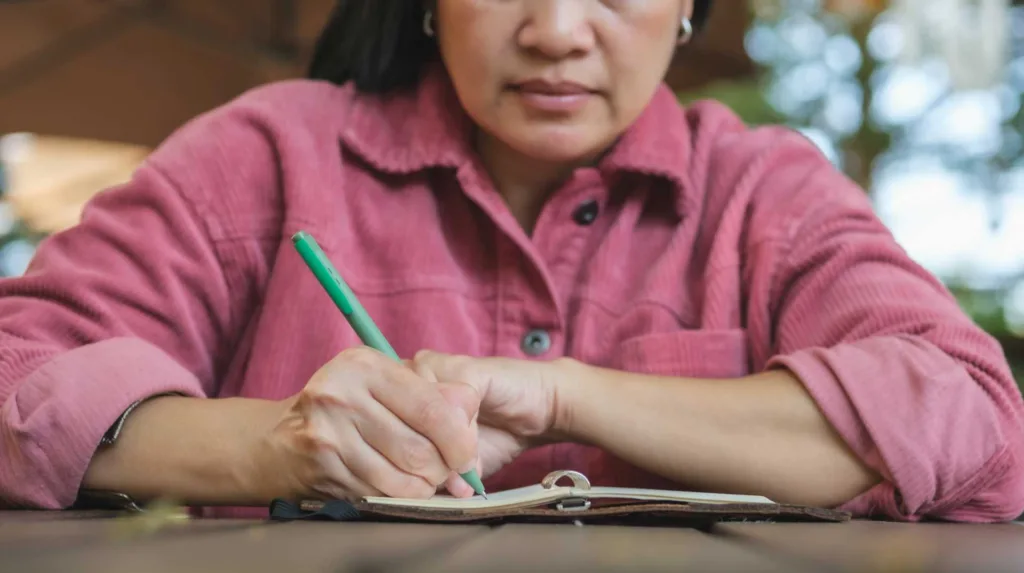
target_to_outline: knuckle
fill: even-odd
[[[428,441],[421,438],[404,439],[400,447],[401,466],[408,471],[413,473],[420,474],[430,469],[437,462],[437,458],[434,453],[434,446]]]
[[[347,363],[358,365],[369,365],[374,363],[377,357],[375,351],[365,346],[353,346],[342,351],[338,356],[339,359]]]
[[[475,376],[475,363],[468,358],[459,356],[453,360],[448,370],[448,379],[451,381],[463,381],[471,379]]]
[[[325,365],[315,372],[304,387],[304,393],[314,395],[333,393],[339,387],[346,386],[340,382],[345,379],[351,377],[348,373],[350,369],[341,364],[337,360],[333,360]]]
[[[304,411],[309,415],[310,412],[329,410],[336,413],[340,412],[350,414],[358,410],[358,401],[352,393],[338,385],[330,384],[323,384],[305,389],[300,397],[300,402]]]
[[[334,444],[320,431],[314,428],[307,428],[296,432],[294,439],[294,448],[308,459],[315,459],[320,454],[334,449]]]
[[[318,369],[310,378],[303,389],[303,395],[313,394],[322,391],[326,388],[330,387],[334,378],[331,365],[330,363]]]
[[[435,355],[434,351],[427,349],[421,349],[415,353],[413,358],[413,362],[418,363],[429,363]]]
[[[335,451],[339,449],[335,434],[333,422],[324,416],[311,416],[297,430],[295,434],[297,443],[308,452],[317,454],[330,451]]]
[[[438,376],[429,362],[416,358],[409,363],[408,367],[421,379],[435,385],[438,381]]]
[[[425,368],[433,372],[440,377],[446,378],[458,377],[469,366],[471,362],[467,356],[443,354],[433,350],[424,349],[417,352],[413,359],[414,364],[421,368]]]
[[[452,408],[443,398],[439,397],[431,399],[424,402],[418,412],[421,423],[428,431],[434,432],[448,428],[451,424],[452,418]]]

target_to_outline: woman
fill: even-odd
[[[867,198],[803,139],[782,129],[747,130],[726,108],[709,102],[682,109],[661,81],[674,51],[706,17],[709,0],[438,0],[427,7],[405,0],[340,0],[318,46],[310,79],[265,86],[191,122],[165,142],[126,185],[103,194],[88,207],[82,223],[43,245],[26,275],[0,285],[1,497],[10,505],[56,508],[73,504],[80,489],[123,492],[141,501],[165,495],[198,506],[247,506],[257,513],[274,497],[431,496],[441,487],[460,497],[472,493],[456,473],[478,466],[492,491],[534,483],[552,469],[577,469],[604,485],[671,487],[762,494],[781,502],[845,508],[861,516],[989,521],[1015,518],[1024,508],[1022,401],[998,345],[970,321],[938,282],[907,258],[872,212]],[[317,238],[406,363],[365,349],[292,248],[288,238],[301,229]]]

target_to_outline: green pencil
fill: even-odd
[[[402,361],[393,348],[379,329],[312,236],[305,232],[301,231],[292,236],[292,240],[296,250],[350,324],[364,344],[381,352],[397,361]],[[475,493],[487,497],[482,482],[475,469],[459,475],[473,488]]]

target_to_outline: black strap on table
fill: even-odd
[[[275,499],[270,505],[270,519],[277,521],[307,520],[312,521],[356,521],[362,519],[360,512],[349,502],[342,500],[336,500],[325,502],[314,510],[307,510],[292,502],[282,499]]]

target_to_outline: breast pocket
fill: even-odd
[[[743,329],[722,330],[683,330],[665,333],[648,334],[625,340],[619,345],[617,354],[613,362],[615,368],[626,371],[656,375],[699,378],[735,378],[750,374],[748,345],[746,333]]]

